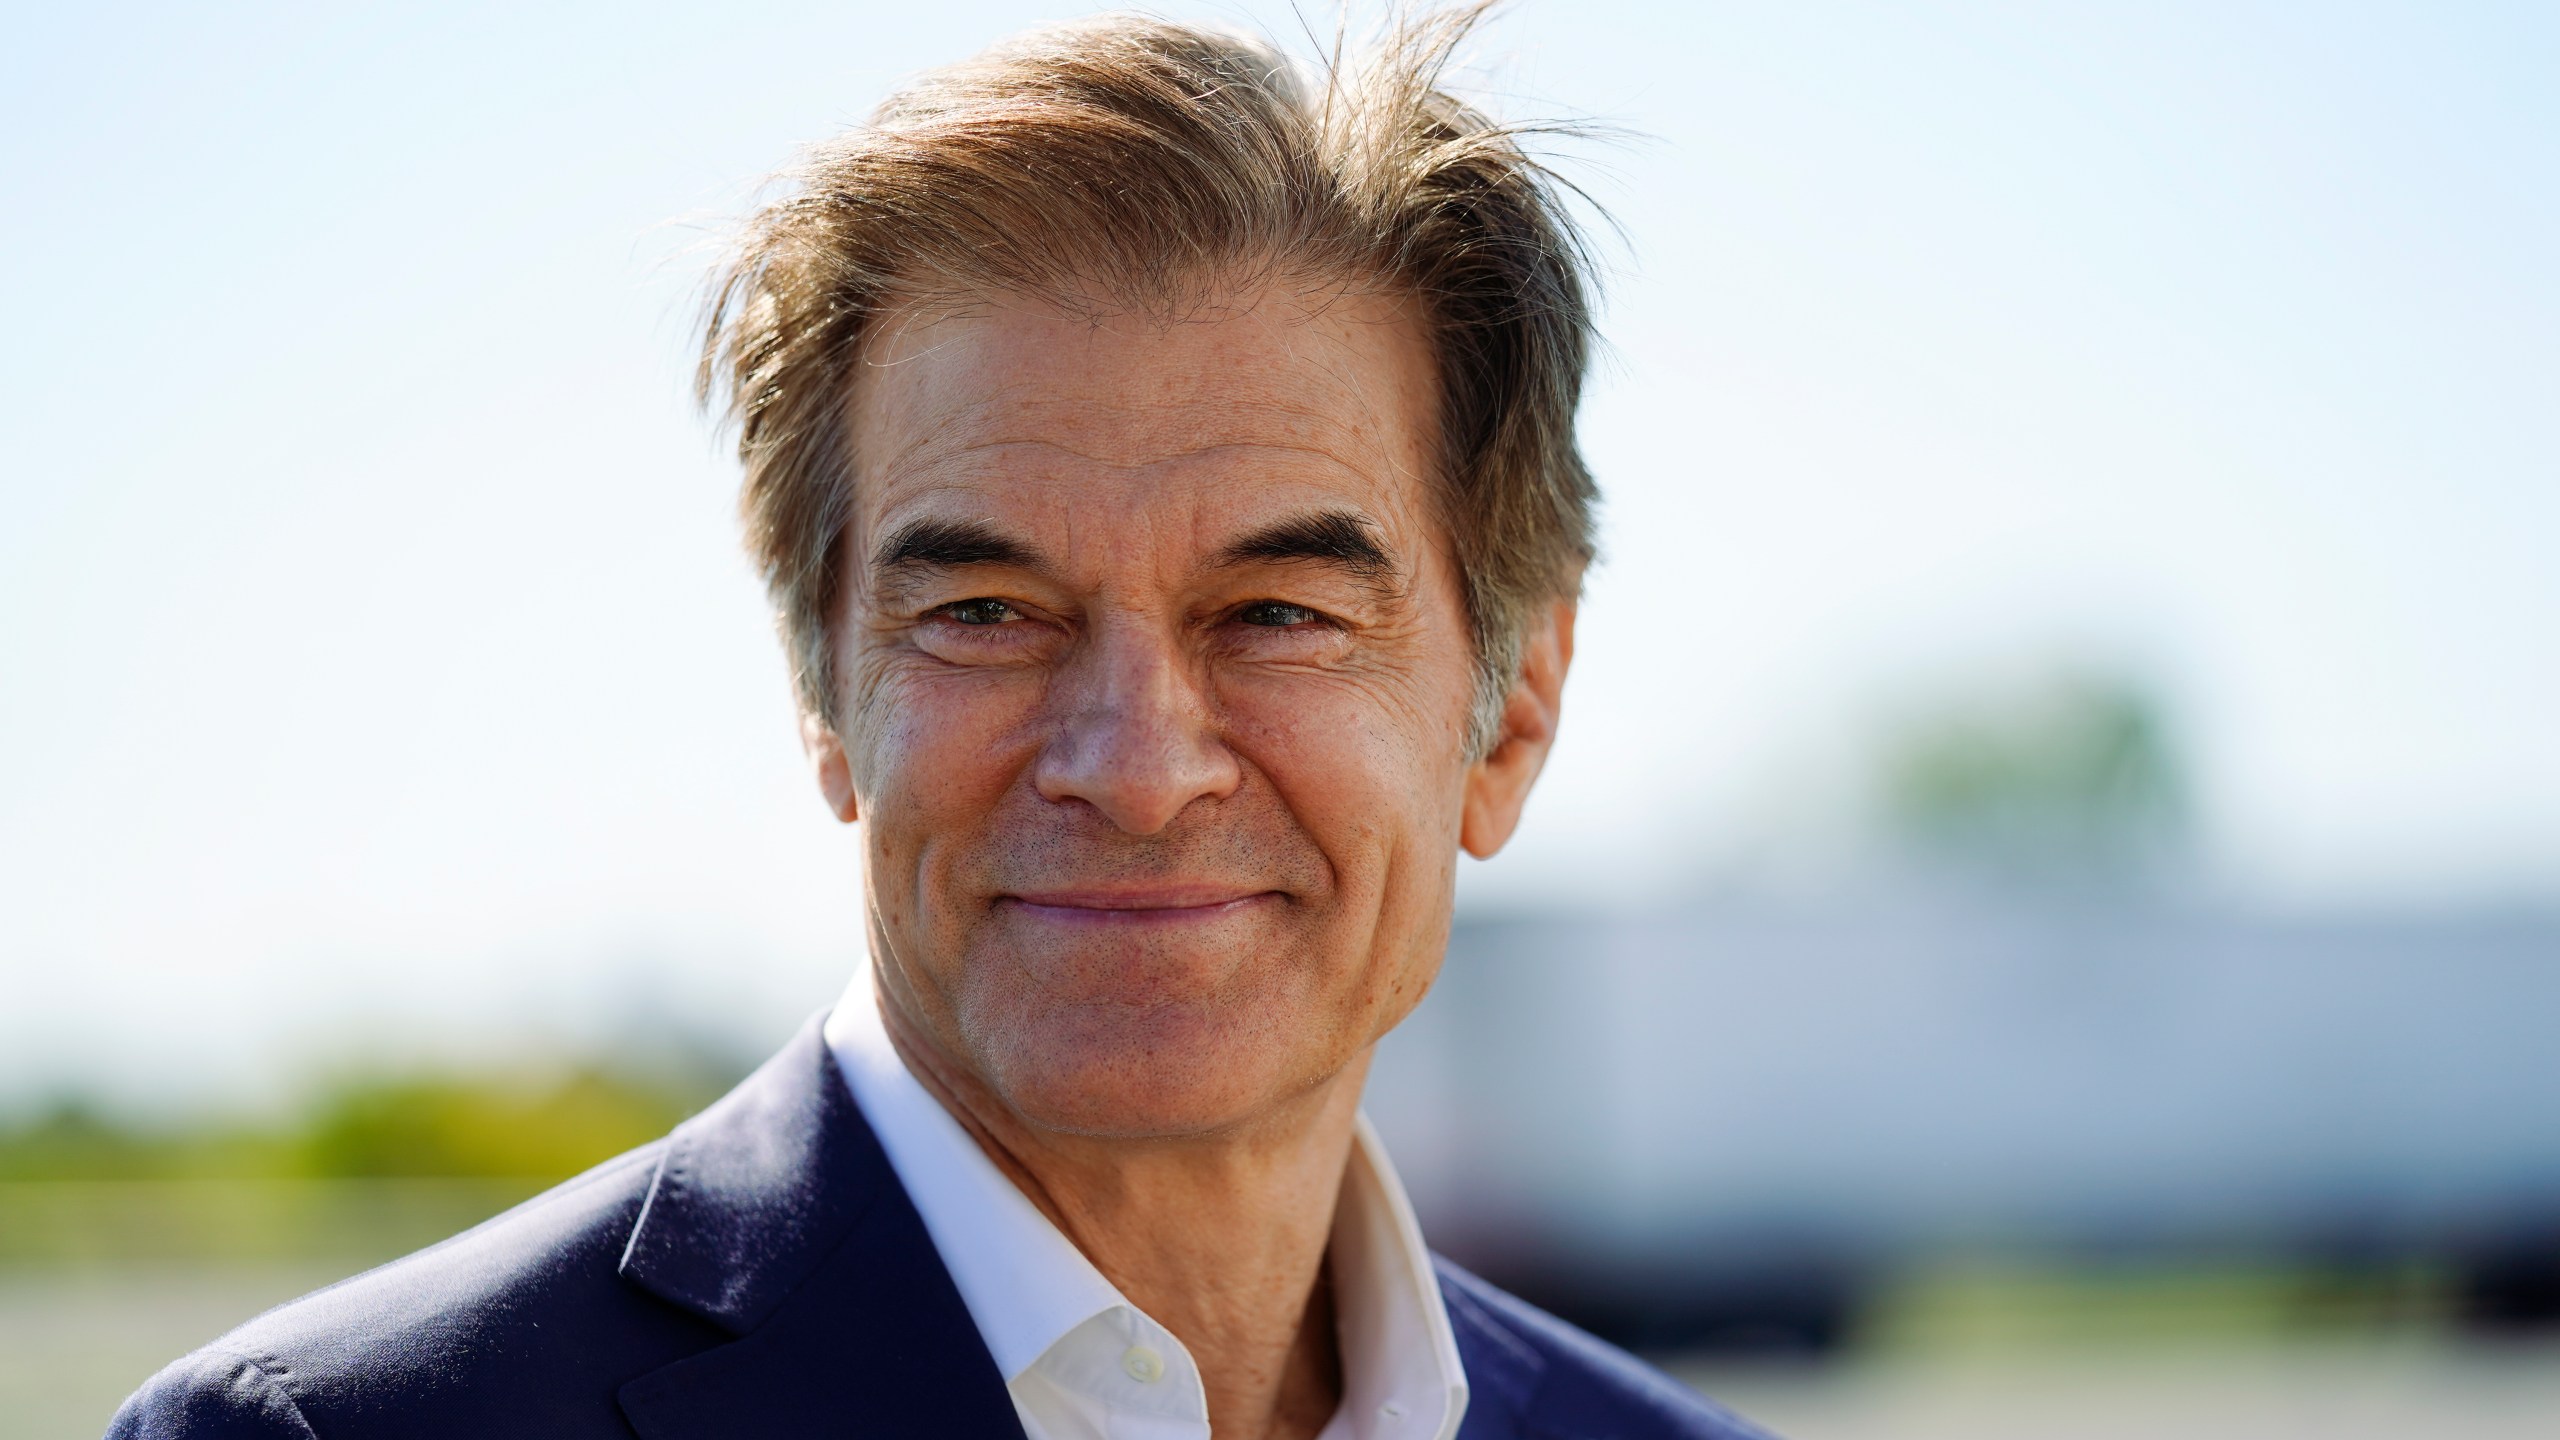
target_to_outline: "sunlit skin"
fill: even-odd
[[[1489,856],[1507,840],[1551,744],[1571,642],[1571,603],[1544,612],[1488,754],[1464,746],[1474,673],[1460,590],[1434,502],[1435,366],[1420,321],[1396,298],[1281,288],[1230,293],[1176,322],[1072,315],[1019,296],[894,314],[875,327],[854,392],[856,503],[833,626],[839,727],[805,726],[821,789],[837,817],[860,826],[870,942],[887,1031],[907,1063],[994,1159],[1131,1300],[1181,1337],[1202,1368],[1216,1436],[1313,1436],[1340,1400],[1330,1306],[1317,1282],[1372,1046],[1421,1000],[1448,938],[1457,852]]]

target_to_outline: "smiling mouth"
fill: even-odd
[[[1163,887],[1143,890],[1025,892],[998,896],[998,904],[1047,922],[1077,925],[1163,925],[1193,923],[1224,918],[1263,902],[1285,899],[1279,890],[1247,891],[1229,887]]]

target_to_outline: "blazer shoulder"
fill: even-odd
[[[1463,1335],[1469,1330],[1490,1331],[1495,1340],[1487,1355],[1466,1354],[1473,1383],[1477,1364],[1531,1363],[1537,1372],[1531,1385],[1516,1387],[1530,1428],[1541,1435],[1618,1440],[1778,1440],[1772,1433],[1754,1425],[1632,1355],[1504,1291],[1437,1254],[1434,1259],[1454,1327]],[[1498,1388],[1503,1377],[1486,1375]]]
[[[443,1242],[269,1310],[166,1369],[126,1402],[110,1440],[195,1440],[200,1437],[439,1433],[465,1432],[506,1433],[472,1410],[565,1392],[542,1382],[600,1366],[609,1371],[686,1354],[707,1342],[702,1323],[626,1283],[617,1272],[622,1252],[649,1191],[665,1141],[624,1154]],[[594,1391],[610,1406],[610,1384]]]
[[[110,1424],[106,1440],[317,1440],[307,1421],[274,1376],[246,1356],[226,1351],[215,1345],[198,1350],[165,1367],[124,1403]]]

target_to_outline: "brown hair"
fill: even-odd
[[[1418,298],[1432,333],[1441,390],[1442,513],[1471,624],[1478,678],[1469,753],[1489,747],[1536,606],[1575,592],[1590,556],[1595,488],[1574,444],[1573,423],[1591,338],[1585,251],[1549,174],[1505,128],[1440,88],[1451,52],[1488,6],[1480,2],[1397,22],[1379,46],[1308,75],[1263,41],[1138,15],[1109,15],[1032,32],[901,89],[863,126],[808,150],[783,193],[751,216],[711,286],[701,355],[700,394],[737,426],[746,541],[774,600],[803,706],[836,722],[830,639],[851,504],[848,391],[869,322],[891,304],[989,290],[1029,292],[1066,305],[1174,312],[1206,286],[1254,275],[1396,288]]]

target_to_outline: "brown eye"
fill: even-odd
[[[1007,604],[999,600],[981,598],[957,602],[941,607],[941,613],[960,624],[972,626],[993,626],[1015,617],[1017,613]]]
[[[1267,627],[1285,628],[1315,623],[1321,619],[1318,613],[1306,607],[1279,602],[1266,602],[1251,603],[1237,612],[1236,618],[1245,624]]]

